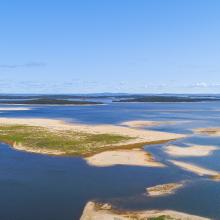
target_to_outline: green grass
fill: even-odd
[[[95,153],[111,148],[111,144],[115,146],[119,143],[124,142],[132,138],[131,137],[109,134],[91,134],[67,130],[65,131],[53,131],[43,127],[32,126],[20,125],[5,125],[0,127],[0,141],[13,145],[14,143],[23,145],[30,150],[38,149],[47,150],[61,151],[67,155],[87,155]]]

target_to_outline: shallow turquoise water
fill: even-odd
[[[83,159],[74,157],[59,157],[40,155],[15,151],[3,143],[0,146],[0,219],[5,220],[74,220],[79,218],[87,201],[94,199],[110,202],[117,207],[128,209],[146,209],[165,208],[188,212],[194,214],[220,219],[220,183],[211,181],[205,177],[200,177],[192,173],[184,171],[174,166],[167,161],[168,157],[163,151],[164,145],[145,146],[159,160],[166,164],[167,168],[150,168],[130,166],[117,166],[105,168],[89,167]],[[37,117],[54,118],[93,124],[111,123],[116,124],[128,120],[177,120],[186,121],[175,125],[167,125],[151,128],[157,130],[189,134],[188,138],[176,141],[176,144],[189,144],[212,145],[220,147],[220,142],[218,137],[193,136],[191,129],[198,127],[220,126],[220,105],[214,102],[209,103],[139,103],[118,103],[96,106],[36,106],[28,111],[0,111],[0,117]],[[146,187],[178,180],[187,180],[188,184],[174,195],[152,199],[143,194]],[[180,158],[179,160],[188,161],[220,172],[220,151],[216,151],[212,156],[197,158]]]

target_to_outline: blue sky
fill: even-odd
[[[75,1],[71,0],[1,0],[0,5],[0,93],[78,93],[111,92],[160,93],[220,93],[220,1],[216,0],[81,0]]]

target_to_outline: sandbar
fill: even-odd
[[[88,164],[93,166],[104,167],[118,165],[142,166],[153,167],[164,167],[163,163],[157,162],[155,161],[151,154],[148,153],[143,150],[135,149],[132,149],[128,150],[121,150],[107,151],[96,154],[90,157],[85,158]]]
[[[176,157],[200,157],[212,155],[213,151],[220,149],[214,146],[208,146],[198,145],[186,147],[174,146],[175,145],[170,145],[165,147],[165,152],[170,155]]]
[[[202,128],[194,129],[194,132],[198,134],[204,135],[215,136],[220,136],[220,128],[218,127],[215,127],[211,128]]]
[[[131,127],[134,128],[140,128],[145,127],[158,126],[164,124],[172,124],[176,122],[174,122],[158,121],[154,121],[138,120],[131,120],[133,121],[128,121],[120,123],[120,125],[125,126]]]
[[[125,211],[113,209],[112,210],[111,205],[105,204],[99,204],[91,201],[86,204],[83,213],[80,219],[81,220],[121,220],[142,219],[146,219],[146,220],[159,217],[166,217],[162,219],[184,220],[209,220],[209,218],[206,218],[175,211],[169,210],[156,210],[136,211]]]
[[[0,107],[0,111],[22,111],[31,110],[31,108],[21,107],[12,107],[8,108],[10,107],[4,108],[5,107]]]
[[[173,160],[169,160],[170,162],[179,167],[187,171],[193,172],[194,173],[200,176],[208,176],[213,179],[218,180],[220,180],[220,172],[213,170],[207,169],[200,166],[195,165],[193,164],[180,161]]]

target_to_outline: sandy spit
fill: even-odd
[[[107,204],[102,205],[98,205],[94,202],[88,202],[85,207],[82,215],[80,219],[81,220],[120,220],[141,219],[149,219],[153,217],[158,217],[164,215],[172,217],[172,219],[177,220],[210,220],[207,218],[205,218],[197,216],[179,212],[174,211],[170,210],[158,210],[138,211],[120,211],[111,209],[111,206]]]
[[[214,151],[220,149],[214,146],[203,146],[198,145],[187,147],[183,147],[170,145],[166,147],[165,148],[165,152],[170,155],[176,157],[200,157],[207,156],[211,155]]]
[[[210,176],[212,178],[217,180],[220,179],[220,173],[217,171],[212,170],[201,167],[190,163],[182,162],[174,160],[169,160],[170,162],[179,167],[187,171],[189,171],[194,173],[200,176]]]
[[[134,150],[121,150],[107,151],[96,154],[90,157],[85,158],[88,164],[93,166],[104,167],[118,165],[125,165],[138,166],[157,167],[162,167],[166,166],[161,163],[154,161],[154,158],[148,153],[142,150],[136,149],[132,149]]]

